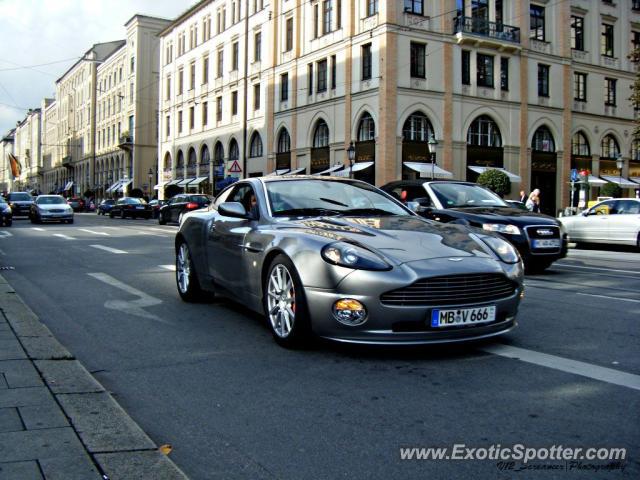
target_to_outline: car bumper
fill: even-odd
[[[455,267],[464,269],[459,272],[443,270],[451,265],[446,258],[428,261],[412,262],[387,272],[355,271],[344,279],[336,289],[330,290],[306,287],[305,293],[314,332],[318,336],[342,342],[374,344],[421,344],[458,342],[485,338],[505,333],[516,326],[516,317],[523,288],[521,280],[522,269],[520,264],[512,266],[509,277],[517,286],[513,294],[500,299],[467,303],[463,300],[453,305],[395,306],[381,303],[381,294],[410,285],[419,279],[446,274],[465,273],[505,273],[499,270],[486,267],[497,262],[469,259]],[[446,327],[434,327],[430,325],[431,314],[434,309],[451,309],[490,306],[496,306],[496,316],[494,322]],[[367,321],[358,326],[347,326],[337,321],[332,314],[335,301],[347,298],[357,299],[367,308]]]
[[[52,213],[40,213],[39,216],[40,220],[45,221],[57,221],[72,220],[75,216],[71,213],[59,213],[61,214],[56,213],[50,214]]]
[[[542,249],[532,250],[529,240],[523,236],[517,236],[501,235],[507,240],[511,242],[516,248],[523,259],[525,264],[540,262],[541,263],[551,263],[567,256],[568,246],[568,241],[566,237],[561,240],[561,247],[547,250]]]

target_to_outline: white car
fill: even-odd
[[[64,197],[57,195],[39,195],[31,206],[29,216],[32,223],[42,223],[46,221],[56,221],[70,223],[74,223],[74,213],[72,207],[68,205]]]
[[[623,198],[605,200],[578,215],[558,218],[567,232],[570,242],[580,242],[601,243],[621,245],[631,245],[640,248],[640,199]]]

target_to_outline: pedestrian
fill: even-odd
[[[540,189],[534,189],[529,196],[525,204],[528,210],[536,213],[540,213]]]
[[[526,203],[526,202],[528,199],[528,194],[527,196],[524,190],[521,190],[520,193],[519,201],[522,203]]]

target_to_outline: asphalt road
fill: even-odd
[[[157,444],[171,443],[171,458],[193,479],[274,479],[579,478],[640,478],[640,293],[640,254],[630,251],[574,250],[545,274],[526,277],[526,295],[519,314],[519,328],[495,341],[453,347],[391,348],[350,347],[321,342],[307,351],[288,351],[277,346],[260,317],[225,299],[206,304],[186,304],[180,300],[175,288],[173,242],[177,226],[159,226],[155,221],[111,219],[90,214],[78,214],[74,225],[35,225],[17,218],[11,228],[0,228],[0,267],[15,267],[2,273],[54,334],[94,374]],[[583,460],[582,467],[563,461],[517,462],[512,466],[493,460],[401,460],[401,447],[452,447],[456,444],[487,448],[492,445],[538,447],[623,447],[627,449],[626,469],[594,472],[588,465],[601,466],[609,462]],[[531,465],[561,466],[563,470],[529,470]]]

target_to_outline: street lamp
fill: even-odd
[[[432,165],[431,170],[431,179],[433,180],[435,177],[436,154],[436,147],[438,143],[433,134],[429,137],[428,144],[428,148]]]
[[[624,165],[624,161],[620,153],[619,152],[616,156],[616,165],[619,170],[620,186],[622,189],[622,169]]]
[[[347,153],[350,165],[349,176],[349,178],[353,178],[352,177],[353,162],[355,158],[355,147],[353,141],[351,141],[349,146],[347,149]]]
[[[148,172],[149,186],[149,197],[151,197],[152,189],[152,185],[151,187],[153,175],[153,169],[151,168],[150,167]]]

